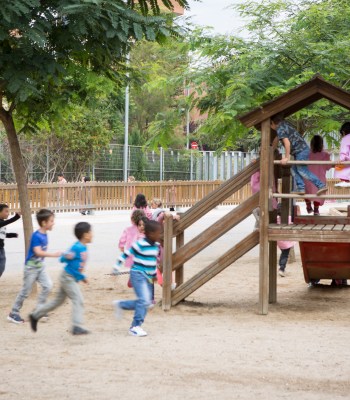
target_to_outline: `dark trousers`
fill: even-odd
[[[290,248],[286,249],[282,249],[279,261],[279,266],[282,271],[284,271],[285,270],[289,255],[290,251]]]
[[[0,248],[0,277],[1,277],[5,269],[6,259],[5,251],[4,248]]]

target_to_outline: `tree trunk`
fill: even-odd
[[[22,216],[26,254],[29,247],[31,235],[33,231],[30,203],[29,199],[25,167],[13,119],[11,113],[10,113],[2,108],[0,111],[0,118],[5,128],[9,144],[13,167],[16,179]]]

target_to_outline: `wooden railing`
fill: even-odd
[[[235,226],[244,219],[249,216],[254,208],[258,207],[259,201],[259,194],[251,195],[244,200],[240,205],[189,242],[184,245],[184,234],[185,230],[219,204],[224,203],[226,199],[243,189],[250,181],[251,177],[259,168],[259,163],[257,162],[249,165],[236,175],[225,182],[182,215],[180,221],[174,222],[171,215],[165,215],[164,238],[163,279],[163,292],[162,305],[164,310],[168,310],[174,305],[184,299],[202,285],[234,262],[252,248],[259,243],[259,233],[255,232],[242,240],[225,253],[217,260],[206,267],[200,272],[184,283],[183,281],[184,275],[183,264]],[[175,269],[177,288],[171,292],[172,273]],[[173,236],[176,236],[176,250],[173,254]]]
[[[71,183],[62,185],[56,184],[28,184],[31,207],[33,212],[37,211],[42,208],[48,208],[54,211],[77,211],[87,206],[93,207],[97,210],[116,210],[131,209],[136,193],[143,193],[149,201],[154,197],[162,199],[165,207],[175,206],[182,207],[192,207],[196,205],[190,212],[185,214],[180,223],[174,226],[174,237],[178,231],[185,229],[195,220],[209,211],[202,207],[202,201],[215,192],[210,201],[210,210],[218,205],[239,205],[252,196],[248,178],[243,185],[239,184],[229,190],[232,180],[239,174],[222,184],[222,181],[194,181],[148,182],[127,183],[119,182],[107,182]],[[0,203],[7,203],[12,211],[16,211],[20,209],[17,186],[13,184],[0,184]],[[341,195],[349,195],[349,188],[335,188],[334,184],[339,181],[335,179],[329,179],[327,183],[329,188],[326,198],[345,198]],[[220,186],[220,191],[216,191]]]

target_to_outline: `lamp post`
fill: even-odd
[[[127,79],[127,85],[125,89],[125,110],[124,125],[125,123],[124,132],[124,146],[123,169],[123,178],[124,182],[128,182],[128,161],[129,155],[128,150],[129,128],[129,106],[130,94],[129,79],[129,75],[128,71],[126,75]],[[128,52],[126,56],[126,62],[127,68],[129,67],[130,57],[130,52]]]

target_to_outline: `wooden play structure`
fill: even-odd
[[[288,225],[291,198],[303,198],[303,196],[290,194],[290,174],[283,172],[282,177],[282,193],[273,193],[273,183],[279,161],[274,161],[274,153],[271,145],[276,133],[271,130],[270,117],[282,112],[286,117],[323,98],[350,110],[350,93],[327,82],[320,75],[279,97],[240,117],[240,121],[248,128],[255,126],[261,131],[261,153],[260,162],[252,163],[238,174],[224,183],[217,189],[205,197],[186,212],[178,222],[173,222],[172,217],[166,217],[164,236],[163,285],[163,295],[162,306],[165,311],[177,304],[260,243],[259,276],[259,313],[268,314],[268,304],[277,302],[277,240],[289,240],[301,242],[301,253],[303,261],[305,280],[330,278],[343,279],[350,278],[350,251],[342,244],[350,242],[350,220],[348,216],[310,217],[296,217],[294,225]],[[260,206],[260,229],[250,234],[208,266],[184,283],[184,263],[208,246],[252,213],[256,206]],[[252,174],[260,168],[260,193],[255,194],[188,243],[184,244],[185,230],[192,224],[249,182]],[[281,224],[276,225],[276,215],[272,207],[273,197],[282,199]],[[288,166],[295,164],[335,164],[334,162],[310,161],[306,162],[290,161],[287,166],[279,169],[288,170]],[[321,195],[324,198],[350,199],[350,193]],[[177,287],[171,292],[172,271],[175,271]],[[313,257],[309,247],[316,248],[317,257]],[[176,238],[176,248],[173,253],[173,238]],[[329,249],[333,248],[338,246],[338,251]]]

